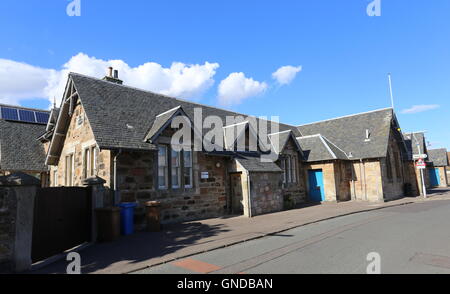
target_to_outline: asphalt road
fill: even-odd
[[[379,268],[382,274],[401,273],[450,274],[450,200],[439,200],[388,208],[380,210],[355,214],[300,227],[286,232],[194,256],[174,262],[146,269],[136,272],[142,274],[187,274],[192,273],[233,274],[237,273],[260,274],[301,274],[305,273],[366,274],[368,265],[374,260],[367,261],[368,254],[374,252],[380,257]]]

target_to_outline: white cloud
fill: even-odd
[[[295,78],[298,73],[302,70],[302,66],[295,67],[293,66],[287,65],[289,66],[284,66],[279,68],[277,71],[272,74],[273,79],[274,79],[281,85],[286,85],[291,83]]]
[[[222,105],[229,106],[241,103],[244,99],[262,94],[269,86],[264,82],[260,82],[256,81],[251,78],[246,78],[244,73],[240,72],[239,73],[235,72],[236,73],[231,73],[228,77],[221,81],[218,89],[218,93],[219,103]]]
[[[413,114],[427,111],[439,108],[441,106],[436,104],[432,104],[430,105],[415,105],[410,108],[402,110],[401,113],[404,114]]]
[[[121,60],[103,60],[80,53],[71,58],[68,62],[63,65],[61,70],[44,69],[30,65],[9,60],[0,59],[0,98],[3,103],[18,103],[21,99],[34,98],[47,98],[52,102],[55,96],[58,102],[61,99],[69,72],[74,72],[100,78],[104,76],[108,67],[112,66],[119,71],[119,77],[127,85],[176,97],[193,99],[197,98],[214,84],[214,76],[220,64],[206,62],[202,64],[187,65],[180,62],[174,62],[170,67],[166,68],[154,62],[148,62],[136,67],[131,67],[125,62]]]
[[[48,84],[48,78],[56,72],[50,69],[46,69],[29,65],[28,64],[5,59],[0,59],[0,102],[8,104],[18,104],[20,100],[46,97],[45,89]]]

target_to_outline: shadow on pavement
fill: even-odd
[[[196,244],[200,244],[202,239],[214,236],[230,230],[224,229],[225,225],[220,224],[211,226],[196,222],[181,224],[165,225],[162,232],[153,233],[145,232],[139,232],[129,236],[122,236],[118,241],[107,243],[98,243],[80,252],[82,266],[81,273],[90,273],[104,269],[118,262],[136,263],[166,255]],[[28,274],[41,274],[66,273],[66,269],[68,262],[63,259],[57,262],[35,271],[28,272]]]

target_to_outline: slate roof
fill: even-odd
[[[357,114],[299,126],[298,129],[303,136],[309,136],[319,134],[340,148],[352,159],[358,159],[379,158],[386,157],[388,145],[389,136],[391,129],[391,122],[396,120],[395,115],[392,108],[388,108],[359,114]],[[366,141],[366,130],[370,131],[370,141]]]
[[[273,162],[262,162],[260,157],[258,156],[249,156],[241,155],[235,157],[235,160],[239,162],[244,168],[250,172],[282,172],[281,168],[276,164]]]
[[[408,152],[411,154],[411,159],[413,154],[414,155],[418,155],[419,153],[419,148],[420,146],[420,153],[423,154],[427,154],[427,149],[426,145],[425,134],[422,132],[418,132],[414,133],[404,133],[403,135]],[[420,143],[418,148],[417,143]]]
[[[45,125],[37,124],[33,124],[0,120],[0,169],[10,171],[25,171],[42,172],[47,171],[47,167],[45,165],[45,153],[43,145],[37,140],[45,131],[46,127]]]
[[[217,108],[158,94],[78,74],[72,72],[69,76],[73,82],[92,128],[95,138],[100,148],[105,149],[135,149],[150,150],[155,149],[154,145],[148,142],[144,142],[145,137],[152,128],[157,115],[180,106],[189,118],[194,122],[194,108],[198,107],[202,109],[203,118],[210,115],[215,115],[221,117],[225,123],[225,117],[241,115],[245,118],[247,115],[237,113]],[[298,137],[298,131],[295,127],[283,124],[279,124],[280,131],[292,129]]]
[[[428,150],[428,160],[433,163],[434,166],[448,166],[449,164],[447,154],[447,149],[443,148],[441,149],[432,149]]]
[[[326,138],[319,134],[315,135],[296,138],[303,151],[304,160],[308,162],[322,161],[339,159],[344,160],[349,159],[347,155],[340,149]]]

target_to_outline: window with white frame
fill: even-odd
[[[171,149],[171,180],[172,188],[176,189],[180,188],[181,174],[181,173],[180,152],[175,151]]]
[[[91,147],[91,157],[90,170],[90,174],[92,177],[97,175],[97,162],[99,150],[96,146],[92,146],[94,147]]]
[[[193,172],[192,165],[193,167],[192,161],[193,163],[192,156],[192,151],[183,151],[183,155],[184,175],[184,184],[185,188],[192,188],[193,186]]]
[[[86,178],[87,178],[91,175],[89,175],[91,159],[91,150],[90,148],[86,148],[84,151],[83,159],[84,157],[83,164],[83,177]]]
[[[53,171],[53,186],[56,187],[58,186],[58,170],[56,169],[54,170]]]
[[[65,185],[70,187],[71,186],[73,185],[73,167],[74,155],[73,153],[68,155],[65,158]]]
[[[96,174],[96,161],[97,163],[98,150],[95,145],[85,149],[84,152],[83,159],[84,157],[83,164],[83,177],[85,178],[94,177]]]
[[[158,187],[161,189],[167,189],[168,185],[168,150],[167,146],[159,146],[158,151]]]

